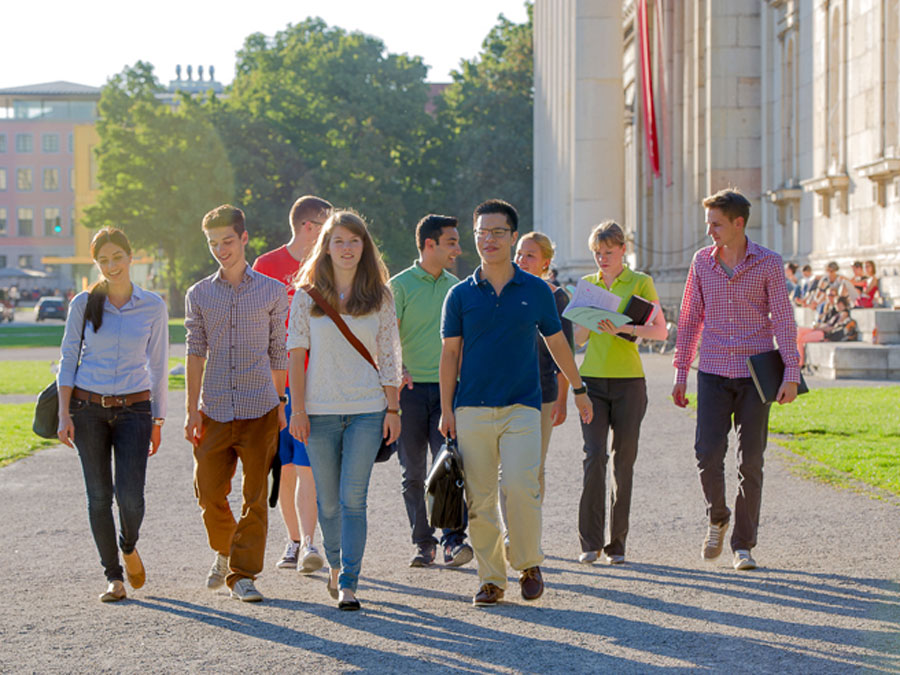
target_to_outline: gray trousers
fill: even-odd
[[[585,457],[583,463],[583,489],[579,509],[579,535],[582,551],[604,551],[610,555],[624,555],[628,530],[634,465],[637,454],[640,428],[647,406],[646,382],[644,378],[603,378],[583,377],[593,408],[593,418],[590,424],[582,424]],[[604,546],[606,503],[606,475],[609,456],[607,447],[610,428],[613,432],[610,447],[612,457],[610,533],[608,540]]]

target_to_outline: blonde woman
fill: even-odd
[[[545,463],[553,427],[563,424],[567,416],[566,403],[568,391],[568,381],[560,371],[544,343],[543,339],[539,337],[538,342],[542,398],[541,417],[541,438],[542,442],[541,461],[539,471],[539,482],[542,501],[545,493]],[[553,294],[565,338],[574,352],[573,337],[573,327],[570,321],[562,318],[562,313],[569,301],[569,297],[562,289],[549,282],[551,264],[555,251],[554,243],[545,235],[538,232],[530,232],[520,237],[516,252],[515,262],[521,269],[546,281]],[[505,499],[501,503],[505,506]]]
[[[623,311],[633,294],[657,305],[658,310],[650,325],[629,324],[618,329],[608,319],[600,322],[595,331],[579,326],[575,331],[576,344],[589,343],[580,371],[593,407],[593,417],[590,423],[582,425],[585,452],[583,486],[579,510],[579,535],[582,551],[579,561],[586,564],[594,563],[601,554],[611,565],[625,562],[625,544],[628,531],[633,469],[637,454],[640,428],[647,406],[646,383],[637,344],[621,335],[663,341],[667,336],[667,328],[651,276],[629,269],[624,262],[626,249],[624,232],[616,222],[607,221],[595,227],[589,236],[589,245],[598,268],[596,273],[584,278],[620,297],[619,311]],[[612,430],[611,454],[613,463],[611,493],[610,538],[605,542],[606,475],[608,459],[607,440]]]
[[[290,379],[294,402],[289,431],[299,441],[305,443],[316,485],[319,516],[326,556],[330,569],[327,588],[341,610],[357,610],[361,607],[355,595],[365,546],[367,526],[366,503],[370,474],[383,437],[393,443],[400,435],[399,387],[401,380],[401,349],[395,306],[388,284],[388,272],[362,218],[350,211],[336,211],[327,219],[309,259],[300,270],[291,309],[287,345],[290,352]],[[346,325],[377,362],[377,370],[350,343],[333,320],[311,296],[308,287],[339,313]],[[303,368],[309,352],[308,370]]]

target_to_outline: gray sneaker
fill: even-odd
[[[300,547],[300,543],[289,539],[285,552],[282,558],[276,563],[276,567],[280,569],[295,569],[297,566],[298,558],[298,554]]]
[[[300,561],[296,568],[298,572],[305,575],[310,575],[323,567],[324,563],[324,559],[317,549],[312,543],[310,535],[305,538],[304,544],[300,553]]]
[[[729,520],[723,523],[717,524],[713,523],[709,523],[708,530],[701,552],[702,559],[707,560],[713,560],[719,557],[722,552],[724,543],[724,538],[729,526]]]
[[[444,564],[450,567],[459,567],[466,564],[472,560],[473,556],[473,549],[467,543],[461,542],[456,544],[446,544],[444,547]]]
[[[206,579],[206,587],[212,590],[219,588],[225,583],[225,579],[229,571],[229,562],[228,558],[216,552],[216,557]]]
[[[738,549],[734,551],[733,564],[734,569],[740,571],[756,569],[757,565],[751,555],[750,550],[744,549]]]
[[[244,577],[237,580],[231,590],[231,597],[238,599],[244,602],[260,602],[264,599],[261,594],[255,587],[252,579]]]

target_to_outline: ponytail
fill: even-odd
[[[99,280],[91,286],[85,310],[85,321],[90,321],[93,327],[95,333],[97,333],[102,325],[103,311],[106,299],[108,295],[108,282],[105,280]]]

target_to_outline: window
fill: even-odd
[[[76,224],[75,208],[70,206],[70,232],[74,232]]]
[[[89,153],[89,189],[94,190],[99,189],[98,172],[98,165],[95,153],[95,146],[91,145],[88,149]]]
[[[32,208],[20,207],[17,212],[18,235],[22,237],[29,237],[33,236],[33,224],[34,214]]]
[[[3,269],[7,267],[7,256],[3,255],[0,255],[0,269]]]
[[[8,219],[7,210],[5,207],[0,207],[0,236],[7,236],[8,231],[7,226]]]
[[[4,153],[7,152],[7,138],[5,134],[0,134],[0,153]]]
[[[32,255],[18,255],[18,267],[21,269],[31,269],[32,265],[33,257]]]
[[[69,133],[68,136],[68,151],[70,154],[74,152],[74,144],[73,133]]]
[[[44,208],[44,236],[51,237],[64,235],[62,226],[61,213],[59,208],[52,207]]]
[[[69,187],[70,191],[75,191],[75,171],[74,167],[69,169]]]
[[[52,153],[59,152],[60,142],[59,134],[55,133],[46,133],[42,135],[42,151],[46,153]]]
[[[7,191],[7,172],[5,168],[0,168],[0,191]]]
[[[33,188],[33,171],[29,168],[20,168],[16,170],[17,191],[31,191]]]
[[[59,191],[59,169],[55,168],[45,168],[43,171],[43,191]]]
[[[33,150],[33,136],[29,133],[20,133],[16,135],[16,153],[31,153]]]

